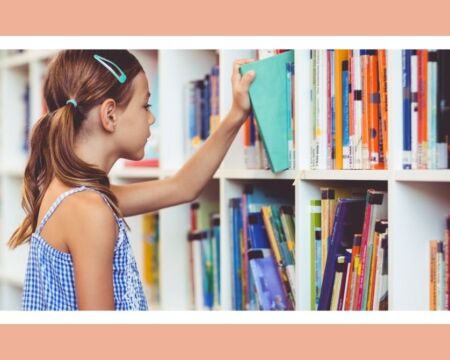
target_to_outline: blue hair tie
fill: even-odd
[[[126,75],[119,66],[110,60],[107,59],[97,54],[93,54],[93,58],[99,62],[113,74],[121,84],[125,83],[126,79],[127,79]],[[112,65],[117,69],[118,73],[109,65],[110,64]]]
[[[73,105],[76,109],[77,105],[77,103],[75,99],[70,99],[66,101],[66,104],[70,104],[69,103],[73,104]]]

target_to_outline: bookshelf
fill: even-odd
[[[242,129],[238,134],[218,171],[200,196],[200,200],[213,199],[219,203],[221,223],[221,309],[229,311],[232,307],[231,260],[229,218],[229,199],[241,195],[244,185],[250,182],[259,187],[278,188],[289,193],[295,207],[297,276],[296,283],[297,310],[310,310],[310,280],[311,276],[309,200],[318,198],[321,186],[359,186],[387,190],[389,225],[389,310],[428,310],[429,265],[428,240],[443,238],[446,215],[450,213],[450,170],[402,170],[402,67],[400,50],[388,50],[389,166],[388,170],[310,170],[310,116],[309,87],[311,74],[308,49],[295,50],[296,88],[296,169],[274,174],[267,170],[245,170]],[[0,59],[0,309],[19,309],[27,251],[26,245],[12,252],[5,248],[6,240],[24,216],[20,206],[21,184],[26,155],[22,150],[25,111],[21,97],[28,82],[30,89],[30,120],[35,121],[41,112],[41,79],[48,61],[56,52],[55,50],[33,50],[15,54],[2,53]],[[255,50],[133,50],[150,76],[151,91],[157,103],[157,130],[152,132],[159,140],[160,168],[124,167],[120,160],[110,173],[112,183],[125,183],[162,178],[173,175],[186,160],[186,143],[185,86],[191,80],[202,78],[217,61],[220,67],[220,104],[221,118],[226,115],[232,101],[230,79],[233,60],[240,58],[255,57]],[[150,308],[168,310],[190,310],[187,231],[189,227],[189,204],[160,210],[160,306]],[[142,216],[127,219],[132,229],[130,236],[138,264],[142,267]]]

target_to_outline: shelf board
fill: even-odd
[[[389,178],[389,170],[301,170],[299,174],[298,178],[304,180],[341,180],[364,181],[387,181]]]
[[[450,182],[450,169],[445,169],[441,170],[399,170],[395,171],[394,177],[397,181],[420,182]]]
[[[275,174],[269,170],[259,169],[220,169],[217,174],[221,177],[229,179],[253,179],[257,180],[259,179],[282,180],[294,180],[296,177],[296,172],[293,170],[289,170]]]
[[[24,280],[23,279],[19,279],[17,278],[4,273],[0,273],[0,282],[5,283],[12,286],[20,289],[23,288],[24,284]]]
[[[10,176],[15,177],[22,178],[24,175],[25,167],[17,166],[6,166],[8,167],[2,166],[4,167],[0,167],[0,175]]]
[[[0,68],[8,68],[21,66],[26,65],[33,61],[37,60],[41,60],[49,58],[57,54],[59,50],[53,49],[49,50],[40,50],[26,51],[22,53],[15,54],[6,56],[0,60]]]

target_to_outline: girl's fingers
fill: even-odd
[[[233,71],[232,80],[235,81],[240,79],[240,74],[239,70],[241,65],[253,62],[255,60],[253,59],[238,59],[240,60],[235,60],[233,64]]]

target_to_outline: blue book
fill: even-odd
[[[212,244],[213,248],[212,252],[213,252],[214,279],[214,300],[215,304],[219,306],[221,302],[221,283],[220,278],[221,280],[220,270],[221,266],[220,259],[220,215],[213,215],[212,222],[212,232],[213,242]]]
[[[230,214],[232,234],[233,277],[233,310],[243,310],[242,297],[242,276],[241,241],[242,226],[241,203],[241,198],[232,198],[229,205],[231,214]]]
[[[276,262],[271,250],[269,249],[253,249],[248,252],[251,272],[255,286],[259,305],[261,310],[288,310],[288,300],[278,271]]]
[[[326,262],[319,301],[318,310],[329,310],[330,308],[334,281],[336,270],[336,260],[338,256],[345,255],[345,250],[351,248],[354,234],[362,233],[365,213],[365,199],[338,199],[332,233],[330,238],[330,242]]]
[[[270,244],[268,240],[266,229],[264,223],[261,212],[253,212],[248,214],[249,232],[250,249],[257,248],[265,248],[270,249]]]
[[[402,78],[403,96],[403,169],[411,169],[412,165],[411,140],[411,50],[402,50],[402,68],[403,74]]]
[[[206,75],[203,81],[203,92],[202,101],[203,107],[202,116],[201,139],[205,140],[208,138],[210,130],[210,120],[211,110],[210,106],[211,94],[211,84],[209,75]]]

